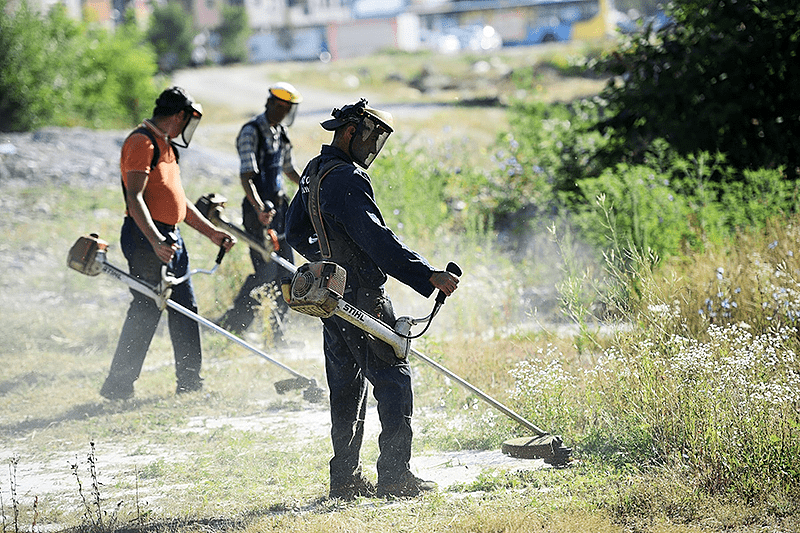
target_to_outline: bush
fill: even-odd
[[[125,127],[138,122],[149,115],[158,92],[154,77],[157,72],[154,53],[150,47],[142,42],[142,36],[133,24],[119,28],[114,35],[99,29],[88,29],[83,36],[85,50],[91,51],[91,55],[86,54],[75,67],[72,93],[76,98],[72,105],[75,121],[95,128],[110,127]]]
[[[62,63],[61,48],[57,35],[58,21],[53,16],[42,19],[24,0],[14,13],[8,8],[6,0],[0,0],[0,131],[25,131],[50,122],[56,113],[59,97],[64,91],[62,84],[56,84]]]
[[[217,29],[220,39],[220,44],[222,59],[224,63],[242,62],[247,60],[248,55],[247,42],[249,35],[249,23],[246,11],[243,6],[231,6],[225,5],[222,10],[222,23]]]
[[[600,177],[582,180],[578,185],[585,198],[604,198],[605,206],[614,233],[623,246],[632,246],[639,250],[652,250],[659,255],[669,255],[685,251],[687,243],[694,241],[694,234],[691,222],[689,202],[670,187],[670,177],[645,166],[632,166],[622,163],[611,169],[607,169]],[[610,231],[606,227],[605,212],[599,209],[586,209],[577,219],[585,237],[601,249],[609,248]]]
[[[666,8],[675,23],[655,33],[648,31],[636,36],[598,65],[600,69],[615,76],[615,80],[602,95],[608,100],[608,119],[599,123],[600,130],[609,132],[618,142],[608,156],[611,160],[630,157],[657,137],[667,139],[671,146],[684,156],[701,151],[725,154],[732,165],[741,170],[786,168],[791,180],[800,177],[800,106],[795,88],[800,82],[800,64],[797,59],[800,30],[800,13],[794,0],[752,0],[709,2],[705,0],[676,0]],[[718,182],[729,176],[720,175],[713,178]]]
[[[0,109],[0,131],[26,131],[46,125],[104,127],[111,128],[126,127],[139,121],[157,94],[153,77],[156,72],[155,59],[149,47],[141,42],[141,35],[133,24],[123,26],[113,35],[102,29],[75,22],[68,18],[63,5],[56,4],[44,18],[31,10],[24,1],[16,12],[7,11],[4,0],[0,0]]]
[[[154,6],[147,33],[147,39],[151,44],[157,55],[159,69],[163,72],[171,72],[177,69],[190,65],[194,37],[191,18],[186,15],[185,8],[180,2],[170,1],[165,4]]]

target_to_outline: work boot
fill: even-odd
[[[375,497],[375,486],[366,478],[362,474],[357,474],[350,482],[330,487],[329,496],[330,499],[337,499],[345,501],[352,501],[359,497]]]
[[[109,400],[126,400],[132,398],[134,394],[134,388],[132,383],[122,383],[114,380],[109,377],[105,381],[100,390],[100,395]]]
[[[202,378],[198,378],[190,380],[183,381],[179,381],[176,387],[176,394],[181,394],[198,391],[202,390],[203,386],[203,382]]]
[[[415,497],[424,492],[429,492],[438,490],[438,486],[435,482],[422,480],[408,470],[396,483],[381,484],[379,481],[376,492],[378,497],[383,498],[393,498]]]

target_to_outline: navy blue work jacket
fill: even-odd
[[[402,243],[391,229],[387,227],[376,203],[369,175],[355,165],[344,151],[329,145],[323,145],[319,156],[320,168],[333,158],[339,159],[346,164],[335,168],[323,179],[320,191],[320,206],[328,231],[348,236],[371,260],[371,265],[360,265],[360,268],[376,269],[375,275],[385,282],[388,275],[407,285],[426,298],[435,290],[429,280],[435,269],[421,256]],[[289,207],[286,220],[286,238],[288,243],[309,261],[321,261],[321,255],[314,230],[307,210],[309,189],[308,169],[312,166],[310,161],[303,173],[299,188]],[[348,287],[352,288],[356,281],[347,265],[342,265],[348,272]]]

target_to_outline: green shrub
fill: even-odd
[[[249,27],[249,23],[246,10],[243,6],[233,6],[225,5],[222,9],[222,21],[220,25],[217,29],[220,39],[220,43],[222,58],[225,63],[241,62],[246,61],[248,56],[247,41],[250,32]]]
[[[497,203],[499,216],[512,212],[520,206],[530,203],[543,207],[557,199],[568,204],[584,200],[575,196],[579,193],[578,180],[599,175],[603,169],[597,162],[595,155],[607,142],[598,132],[589,131],[600,111],[600,101],[593,99],[584,99],[570,104],[516,103],[510,110],[511,134],[502,137],[498,149],[497,161],[499,172],[496,177],[499,184],[498,191],[505,191],[505,195]]]
[[[186,13],[184,5],[177,1],[170,1],[162,5],[155,5],[151,16],[147,33],[147,39],[153,47],[158,58],[158,67],[163,72],[170,72],[189,65],[191,61],[192,46],[194,35],[191,19]]]
[[[58,22],[51,17],[41,18],[24,0],[14,12],[7,5],[7,0],[0,0],[0,131],[25,131],[49,123],[56,114],[59,94],[63,93],[63,87],[57,86],[58,75],[62,68],[62,48],[54,33]]]
[[[159,89],[154,80],[157,69],[153,49],[141,42],[142,36],[134,26],[124,26],[112,35],[101,29],[89,29],[81,37],[81,48],[92,53],[82,55],[81,60],[75,65],[72,94],[75,98],[72,104],[75,121],[95,128],[126,127],[148,117]]]
[[[156,73],[155,59],[149,47],[141,42],[142,37],[133,24],[124,25],[113,35],[100,28],[76,22],[68,18],[64,6],[57,3],[45,17],[33,12],[24,1],[15,12],[6,11],[5,0],[0,0],[0,107],[0,131],[26,131],[46,125],[103,127],[112,128],[128,126],[142,119],[157,93],[153,77]]]
[[[732,165],[741,170],[785,167],[793,180],[798,178],[800,154],[800,119],[795,88],[800,80],[797,57],[800,32],[800,13],[794,0],[757,0],[709,2],[705,0],[676,0],[665,7],[675,23],[656,33],[648,31],[635,35],[598,65],[601,70],[616,77],[603,94],[607,101],[607,118],[598,125],[615,138],[614,149],[607,155],[611,160],[631,157],[656,138],[666,138],[675,150],[685,156],[700,151],[725,153]],[[713,176],[718,182],[731,175]]]
[[[723,188],[720,202],[723,210],[727,216],[731,227],[747,228],[752,227],[764,227],[769,219],[781,213],[788,214],[798,212],[798,186],[796,181],[788,179],[783,169],[744,170],[741,180],[731,181]]]
[[[586,198],[604,197],[614,231],[620,242],[627,246],[633,246],[640,250],[652,249],[660,256],[678,253],[685,249],[685,244],[692,240],[693,230],[690,224],[690,202],[671,188],[669,176],[659,173],[648,167],[619,164],[615,168],[604,171],[601,177],[583,180],[578,184],[582,193]],[[584,237],[602,249],[608,248],[610,235],[604,224],[605,213],[599,208],[584,211],[578,218]]]

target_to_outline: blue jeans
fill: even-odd
[[[107,381],[123,386],[130,386],[139,377],[145,357],[160,319],[161,311],[154,300],[132,289],[133,298],[124,322]],[[200,373],[202,359],[199,326],[195,321],[172,309],[167,308],[169,332],[173,347],[178,385],[193,389],[201,382]],[[163,264],[131,217],[126,217],[121,232],[121,248],[128,262],[130,274],[155,287],[161,280],[161,268]],[[174,231],[177,237],[178,249],[168,265],[168,271],[178,278],[189,272],[189,258],[179,229],[157,223],[161,232]],[[197,306],[191,279],[172,287],[171,300],[196,313]]]

